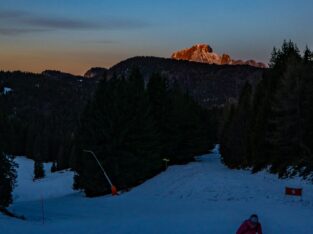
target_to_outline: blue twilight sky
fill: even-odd
[[[132,56],[141,55],[147,55],[169,57],[173,51],[191,46],[197,43],[208,43],[216,53],[227,53],[236,59],[253,59],[267,63],[273,46],[279,46],[284,39],[292,39],[303,50],[306,44],[312,49],[313,45],[313,32],[312,28],[313,18],[313,1],[309,0],[185,0],[64,0],[0,0],[0,70],[23,70],[39,72],[45,69],[56,69],[77,74],[82,74],[89,68],[93,66],[102,66],[109,67],[122,60]]]

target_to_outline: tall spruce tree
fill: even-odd
[[[34,165],[34,179],[39,179],[44,178],[45,174],[44,170],[43,163],[37,160],[35,160]]]
[[[170,139],[170,129],[171,127],[169,121],[169,114],[171,107],[170,105],[169,88],[168,82],[166,78],[157,73],[151,74],[147,88],[148,95],[151,108],[151,112],[153,116],[155,121],[155,125],[158,130],[159,143],[161,148],[161,152],[160,152],[163,157],[168,157],[170,153],[169,148],[171,144]]]
[[[12,203],[12,192],[15,184],[16,178],[16,169],[14,169],[18,166],[14,163],[14,160],[12,156],[5,155],[1,150],[1,147],[0,149],[0,210],[3,209]]]
[[[303,69],[301,70],[302,82],[301,88],[302,100],[302,120],[304,129],[302,133],[303,133],[303,143],[302,147],[304,156],[300,163],[300,167],[306,170],[301,170],[302,176],[307,176],[313,169],[313,120],[312,122],[313,116],[313,54],[307,46],[304,53],[303,62]]]
[[[250,163],[253,168],[253,172],[256,172],[264,168],[269,165],[269,161],[270,155],[268,148],[268,143],[266,140],[265,141],[268,127],[268,121],[267,121],[269,113],[270,105],[270,93],[268,92],[268,88],[269,78],[266,71],[263,76],[263,80],[257,85],[253,99],[252,110],[250,124],[250,141],[249,141],[251,145],[249,146],[251,155],[250,156]]]
[[[57,171],[57,163],[54,161],[52,164],[52,165],[50,169],[51,173],[53,173]]]
[[[241,93],[238,104],[235,110],[229,117],[228,123],[226,124],[225,129],[223,133],[221,145],[220,149],[223,157],[223,162],[230,167],[244,167],[248,166],[251,160],[250,155],[250,151],[248,147],[250,134],[249,133],[249,129],[251,117],[251,108],[252,88],[250,84],[246,83]]]
[[[277,56],[271,74],[272,78],[270,84],[270,104],[269,112],[267,120],[268,126],[267,132],[265,138],[270,156],[270,162],[273,172],[278,172],[282,177],[287,171],[287,167],[293,165],[301,157],[302,133],[302,111],[301,104],[302,100],[301,93],[302,82],[301,73],[301,56],[297,47],[292,41],[286,42],[285,40],[281,48],[281,49],[277,51]]]
[[[273,154],[274,146],[271,137],[275,135],[275,121],[271,121],[277,117],[272,105],[277,101],[278,91],[281,86],[282,79],[288,66],[290,58],[292,58],[296,61],[300,61],[301,58],[298,47],[293,42],[285,40],[279,50],[274,47],[270,61],[270,69],[264,72],[263,77],[256,89],[253,101],[253,107],[250,131],[251,133],[251,144],[248,146],[251,150],[251,158],[253,162],[253,169],[255,172],[269,165],[272,165],[275,157]]]
[[[15,184],[16,178],[16,170],[17,164],[13,162],[15,161],[13,157],[5,154],[4,151],[4,147],[5,141],[8,137],[6,128],[8,128],[8,122],[5,114],[4,107],[4,99],[2,95],[0,93],[0,210],[4,210],[7,206],[11,204],[12,200],[12,192]]]
[[[307,45],[303,53],[303,59],[305,64],[312,63],[313,61],[313,54],[312,52],[308,47]]]
[[[215,131],[209,127],[212,127],[208,112],[201,107],[187,94],[183,92],[177,84],[173,84],[169,93],[169,101],[170,109],[168,112],[168,118],[167,122],[169,127],[169,134],[168,134],[170,145],[167,151],[172,163],[184,163],[189,162],[193,159],[195,155],[207,153],[213,146],[213,140],[209,131]]]

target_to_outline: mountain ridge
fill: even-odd
[[[150,76],[156,72],[168,78],[170,84],[174,83],[178,84],[181,88],[195,99],[198,103],[207,108],[223,105],[227,102],[237,100],[240,92],[246,82],[249,82],[254,88],[258,82],[266,69],[245,65],[221,65],[202,63],[185,60],[178,60],[167,58],[151,57],[138,56],[129,58],[120,62],[109,69],[107,74],[109,79],[114,75],[127,77],[133,67],[137,67],[141,72],[147,84]]]

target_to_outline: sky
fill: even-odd
[[[40,72],[46,69],[51,69],[78,74],[82,74],[91,67],[99,66],[108,68],[122,60],[135,56],[150,56],[169,57],[176,50],[190,47],[194,44],[202,43],[209,44],[215,52],[229,54],[236,59],[253,59],[267,63],[274,46],[279,47],[285,39],[295,41],[302,51],[307,44],[312,50],[313,44],[312,16],[313,6],[313,1],[307,0],[160,0],[34,0],[0,0],[0,70],[19,70],[35,72]]]

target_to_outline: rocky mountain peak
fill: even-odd
[[[174,52],[171,57],[172,59],[181,60],[186,60],[190,61],[206,63],[210,64],[227,65],[248,65],[261,68],[265,68],[266,66],[265,64],[251,60],[249,60],[245,61],[232,59],[230,55],[226,54],[219,55],[219,54],[213,52],[213,48],[206,44],[197,44],[189,48],[184,49]]]

